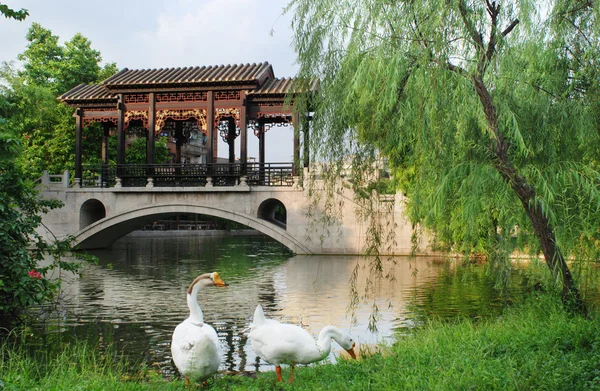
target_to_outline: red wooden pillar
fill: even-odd
[[[181,154],[182,145],[184,144],[183,125],[183,121],[176,121],[175,124],[175,133],[174,133],[176,140],[176,162],[178,165],[182,163]]]
[[[259,128],[258,132],[259,144],[259,184],[264,186],[265,178],[265,138],[264,123],[261,121],[259,121]]]
[[[261,120],[259,123],[258,137],[259,139],[259,163],[264,164],[265,162],[265,139],[264,124]]]
[[[247,169],[247,129],[246,106],[246,92],[242,90],[242,104],[240,108],[240,130],[241,134],[240,143],[241,143],[240,150],[241,175],[246,175]]]
[[[228,138],[227,140],[229,148],[229,163],[231,164],[235,163],[235,146],[236,130],[236,126],[235,119],[232,117],[228,119]]]
[[[215,136],[214,113],[214,100],[213,91],[207,91],[207,116],[206,120],[207,132],[207,147],[208,145],[207,154],[207,163],[211,164],[215,162],[216,151],[214,147],[215,141]]]
[[[103,122],[102,125],[103,134],[102,135],[102,149],[101,154],[102,160],[102,164],[107,165],[109,162],[109,156],[108,147],[109,141],[110,123]]]
[[[82,142],[83,114],[83,110],[79,108],[75,111],[76,127],[76,133],[75,156],[75,185],[82,185]]]
[[[292,116],[292,121],[294,134],[293,143],[293,166],[292,175],[296,176],[299,175],[300,153],[300,145],[299,141],[300,127],[300,120],[298,112],[294,112]]]
[[[151,92],[149,95],[149,101],[148,124],[146,146],[146,164],[150,165],[155,163],[155,132],[156,114],[155,93]]]
[[[125,122],[124,124],[125,105],[123,101],[123,94],[119,94],[118,97],[117,110],[118,114],[117,129],[117,177],[121,177],[123,173],[124,168],[122,167],[125,163]]]

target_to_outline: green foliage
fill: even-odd
[[[146,164],[146,137],[136,137],[129,146],[126,152],[126,164]],[[167,137],[158,137],[155,141],[155,164],[161,164],[169,162],[170,158],[167,143]],[[110,142],[114,143],[114,147],[109,149],[116,152],[116,138],[112,137]],[[116,155],[115,160],[116,162]]]
[[[69,168],[73,165],[74,153],[74,134],[72,121],[72,109],[56,102],[56,96],[52,90],[44,86],[26,83],[23,77],[18,76],[15,70],[9,66],[5,65],[1,72],[1,76],[10,86],[3,89],[2,94],[7,103],[0,115],[6,119],[7,125],[17,133],[23,146],[18,161],[29,178],[39,178],[44,169],[57,173]]]
[[[26,180],[23,173],[15,162],[19,149],[19,143],[15,138],[0,130],[0,323],[6,325],[25,309],[35,304],[41,304],[53,298],[57,291],[60,281],[47,278],[53,270],[77,271],[78,264],[65,261],[60,257],[70,250],[70,240],[56,241],[52,243],[46,242],[36,231],[41,222],[41,214],[46,213],[52,209],[61,206],[57,200],[39,200],[34,189],[34,184]],[[48,255],[51,261],[42,265]]]
[[[367,192],[362,198],[368,200],[377,154],[387,157],[396,184],[408,197],[407,212],[411,222],[434,231],[438,248],[469,254],[483,254],[503,264],[515,248],[539,254],[541,236],[534,229],[530,211],[540,210],[547,222],[544,229],[557,237],[558,253],[585,259],[599,259],[600,189],[599,161],[600,125],[598,85],[599,33],[597,18],[600,7],[575,1],[556,1],[549,10],[534,1],[465,2],[461,0],[408,2],[366,0],[357,2],[322,0],[293,0],[287,9],[294,12],[295,45],[301,67],[299,75],[305,80],[320,79],[320,91],[296,106],[300,111],[310,104],[314,112],[311,147],[319,159],[332,163],[328,178],[335,179],[351,162],[353,186]],[[531,200],[517,191],[524,189],[533,189]],[[501,8],[490,12],[497,3]]]
[[[25,83],[35,85],[47,87],[53,91],[55,97],[82,83],[96,83],[102,80],[100,76],[111,75],[116,70],[115,63],[108,63],[103,70],[99,65],[102,59],[99,51],[91,48],[91,41],[78,33],[62,47],[59,43],[59,37],[37,23],[33,23],[26,36],[28,43],[26,50],[18,55],[18,59],[23,62],[23,70],[18,74],[24,78]]]
[[[10,19],[14,19],[20,21],[24,20],[29,14],[27,10],[25,9],[15,10],[10,8],[5,4],[0,3],[0,14],[4,15],[6,18]]]
[[[20,136],[23,148],[19,163],[30,178],[39,178],[45,169],[56,174],[66,169],[73,169],[75,139],[73,109],[57,101],[56,97],[81,83],[96,83],[116,72],[116,66],[113,62],[100,67],[101,57],[99,52],[91,48],[91,42],[80,34],[77,34],[63,46],[59,44],[59,37],[37,23],[33,23],[26,36],[28,43],[26,50],[17,57],[23,64],[23,70],[16,69],[10,64],[4,63],[0,71],[0,78],[3,82],[0,86],[0,115]],[[101,140],[91,132],[92,127],[87,127],[84,131],[84,137],[89,137],[84,144],[84,164],[93,163],[99,153]]]

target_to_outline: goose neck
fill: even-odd
[[[317,346],[322,355],[322,358],[326,357],[330,353],[331,347],[331,342],[332,338],[337,340],[340,332],[336,327],[330,326],[325,326],[321,331],[317,340]]]
[[[197,283],[193,287],[192,292],[187,294],[187,302],[190,313],[190,319],[194,324],[199,324],[203,323],[203,313],[201,308],[197,300],[197,296],[201,286],[201,284]]]

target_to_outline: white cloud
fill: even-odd
[[[272,62],[277,76],[292,76],[296,70],[293,66],[295,56],[290,46],[292,32],[288,29],[290,16],[280,16],[286,2],[282,0],[211,0],[201,1],[177,0],[167,10],[157,16],[156,23],[157,27],[153,30],[140,32],[139,37],[150,50],[148,59],[153,67],[201,65],[209,65]],[[276,30],[274,36],[269,35],[272,29]]]

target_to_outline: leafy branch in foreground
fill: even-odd
[[[407,196],[407,213],[412,223],[432,230],[438,248],[466,254],[482,254],[498,265],[507,265],[508,256],[516,249],[542,255],[562,292],[563,301],[574,310],[585,311],[580,293],[567,261],[572,258],[576,269],[600,257],[600,247],[592,245],[600,238],[599,152],[600,125],[597,63],[600,59],[598,19],[599,8],[588,1],[556,0],[548,8],[531,0],[469,2],[462,0],[407,2],[364,0],[356,2],[325,0],[292,0],[287,10],[294,13],[293,25],[301,79],[320,79],[320,91],[303,104],[313,107],[312,149],[318,160],[328,161],[330,184],[350,165],[354,183],[361,183],[360,177],[372,177],[372,167],[379,154],[387,158],[398,186]]]
[[[24,174],[15,163],[16,156],[19,150],[18,140],[0,130],[0,324],[9,325],[26,309],[34,305],[41,305],[54,298],[60,286],[60,278],[50,278],[53,271],[66,271],[77,272],[80,263],[65,260],[64,256],[72,250],[71,239],[47,241],[35,230],[41,225],[41,215],[61,205],[57,200],[39,200],[33,184],[26,180]]]

